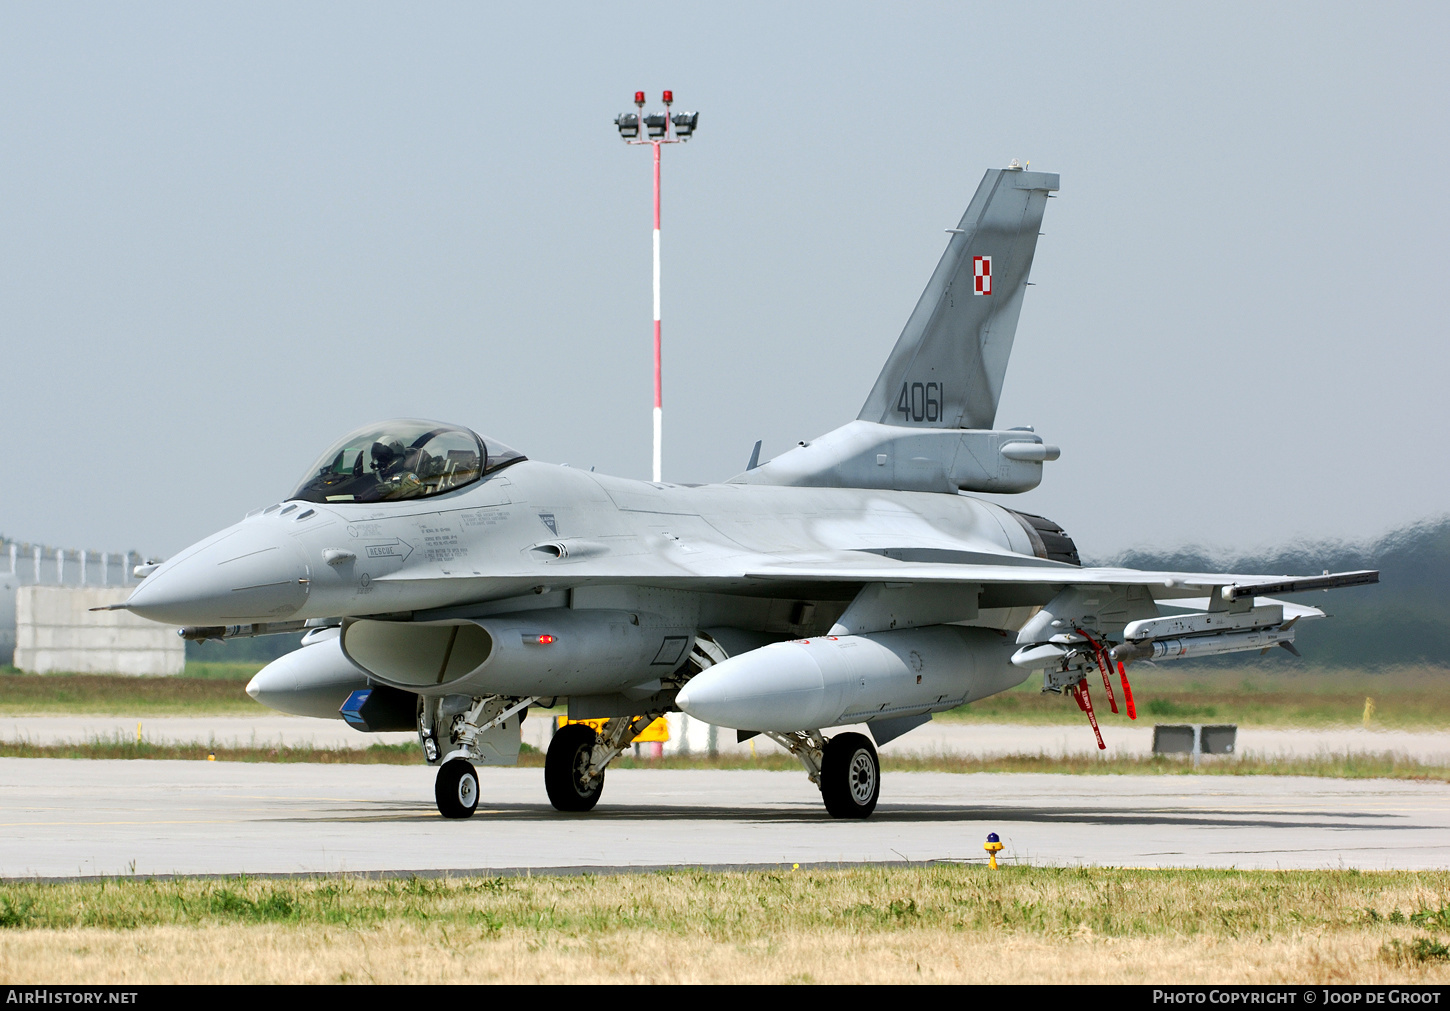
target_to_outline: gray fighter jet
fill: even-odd
[[[587,811],[599,801],[607,767],[654,718],[671,711],[778,742],[800,760],[832,816],[866,818],[878,802],[881,769],[870,737],[828,729],[864,723],[878,746],[930,720],[933,714],[1009,689],[1037,671],[1047,692],[1071,693],[1096,728],[1088,683],[1099,676],[1115,710],[1114,675],[1132,708],[1127,666],[1139,659],[1165,660],[1292,645],[1297,623],[1323,614],[1268,595],[1377,581],[1374,571],[1309,576],[1158,572],[1082,567],[1074,541],[1054,522],[971,496],[1030,491],[1060,452],[1029,428],[995,429],[997,406],[1045,207],[1059,177],[1014,165],[986,174],[857,419],[769,461],[719,484],[691,486],[620,479],[538,462],[463,427],[418,420],[388,421],[348,435],[324,452],[291,495],[152,568],[124,606],[196,640],[303,631],[303,646],[260,671],[246,689],[257,701],[284,712],[342,718],[361,731],[416,730],[425,760],[437,768],[436,801],[444,817],[470,817],[481,791],[475,766],[514,764],[527,711],[565,703],[573,719],[603,719],[602,732],[579,722],[561,727],[548,747],[544,779],[549,798],[560,811]]]

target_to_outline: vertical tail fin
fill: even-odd
[[[1048,193],[1059,188],[1058,174],[1027,172],[1015,166],[987,171],[972,200],[864,406],[857,420],[916,427],[992,429]]]

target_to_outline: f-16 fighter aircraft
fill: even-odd
[[[149,571],[124,607],[201,639],[303,631],[302,647],[259,671],[246,690],[261,703],[288,713],[342,718],[361,731],[416,730],[425,761],[437,768],[436,802],[443,817],[470,817],[481,793],[476,766],[515,764],[527,711],[567,703],[570,718],[606,721],[564,725],[546,751],[545,790],[558,810],[587,812],[600,800],[607,767],[655,717],[677,710],[748,737],[762,733],[797,756],[834,817],[867,818],[877,804],[881,778],[876,748],[944,711],[1011,688],[1037,671],[1045,691],[1071,694],[1096,727],[1088,682],[1099,677],[1114,710],[1116,678],[1131,714],[1130,664],[1292,645],[1298,623],[1324,614],[1269,595],[1377,581],[1374,571],[1308,576],[1159,572],[1081,566],[1077,546],[1057,523],[969,495],[1030,491],[1060,452],[1029,428],[995,429],[998,402],[1045,207],[1060,178],[1014,165],[987,172],[856,420],[770,460],[718,484],[690,486],[615,478],[539,462],[463,427],[421,420],[386,421],[348,435],[326,450],[285,500],[258,510]],[[864,723],[871,735],[829,730]]]

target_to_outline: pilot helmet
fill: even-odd
[[[401,442],[395,439],[374,442],[371,449],[372,466],[375,471],[383,473],[402,460],[405,453],[405,449]]]

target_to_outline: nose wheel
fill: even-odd
[[[868,738],[858,733],[844,733],[831,738],[823,749],[821,764],[821,792],[827,810],[833,817],[863,819],[870,816],[878,801],[880,789],[880,767],[876,750]]]
[[[479,786],[477,774],[473,765],[464,759],[459,758],[448,761],[440,767],[435,783],[435,797],[440,814],[445,818],[464,819],[471,817],[475,812],[479,796]]]

